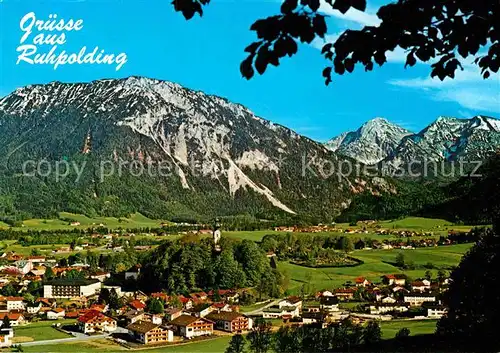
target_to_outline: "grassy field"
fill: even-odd
[[[436,328],[437,320],[408,320],[404,321],[400,320],[394,320],[392,321],[384,321],[380,322],[382,333],[383,338],[386,339],[394,338],[396,334],[400,329],[404,328],[408,328],[410,331],[410,335],[430,334],[435,332]]]
[[[287,272],[291,279],[290,289],[293,293],[297,293],[300,289],[301,285],[306,282],[308,276],[311,277],[311,286],[313,290],[329,289],[342,286],[347,281],[353,281],[357,276],[362,276],[373,282],[380,282],[380,277],[385,274],[400,273],[404,273],[412,278],[423,277],[425,273],[425,269],[402,271],[398,268],[383,261],[393,262],[399,252],[403,252],[407,260],[411,260],[417,265],[424,265],[430,262],[437,267],[442,267],[447,268],[458,264],[462,256],[473,244],[461,244],[457,245],[428,248],[422,248],[410,250],[361,250],[355,251],[350,255],[364,261],[364,264],[355,267],[309,268],[284,262],[279,263],[279,269]],[[436,275],[436,269],[433,274]]]
[[[153,353],[220,353],[224,352],[230,339],[230,336],[223,336],[217,338],[199,342],[190,343],[169,347],[153,348],[137,350],[128,350],[106,339],[102,339],[83,341],[71,343],[67,343],[49,345],[29,346],[23,347],[24,352],[42,352],[46,353],[57,352],[75,352],[82,353],[105,352],[120,352],[127,351],[131,352],[135,351]]]
[[[381,221],[377,223],[384,228],[408,229],[421,230],[428,230],[444,228],[453,226],[453,223],[440,219],[434,219],[418,217],[408,217],[401,219],[397,220],[385,221]]]
[[[428,263],[432,263],[437,267],[448,267],[457,265],[463,255],[473,244],[458,244],[458,245],[421,248],[406,250],[393,249],[389,250],[364,250],[356,251],[351,255],[366,262],[376,261],[377,262],[395,262],[396,256],[401,252],[404,256],[406,261],[411,261],[417,265],[424,265]]]
[[[67,342],[55,344],[44,345],[28,346],[23,346],[24,352],[48,353],[55,352],[76,352],[80,353],[95,352],[111,352],[126,351],[126,349],[118,345],[113,342],[106,339],[98,339],[94,340],[79,341],[71,342]]]
[[[150,219],[139,213],[133,214],[129,218],[101,217],[96,217],[90,218],[84,215],[76,214],[65,212],[59,212],[59,219],[30,219],[22,222],[23,226],[21,227],[14,227],[11,229],[20,230],[24,230],[28,229],[41,230],[80,229],[85,229],[95,227],[101,224],[109,228],[142,228],[146,227],[155,228],[159,228],[161,224],[166,222],[164,221]],[[80,225],[71,227],[70,222],[80,222]],[[4,223],[0,223],[0,227],[10,227]]]
[[[15,333],[14,342],[19,343],[32,341],[47,340],[63,338],[68,338],[70,336],[53,328],[52,325],[56,323],[66,324],[75,322],[75,320],[57,320],[52,321],[42,321],[28,324],[28,325],[16,327],[14,329]]]

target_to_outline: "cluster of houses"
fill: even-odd
[[[80,331],[89,334],[97,332],[113,332],[126,330],[130,340],[143,344],[154,344],[170,342],[181,339],[191,339],[196,337],[213,335],[215,330],[233,333],[248,331],[252,328],[252,319],[239,312],[239,306],[235,304],[238,300],[239,293],[226,290],[219,290],[216,294],[214,291],[193,293],[188,296],[180,296],[176,297],[182,306],[173,306],[173,298],[162,292],[152,293],[148,295],[139,291],[134,293],[126,305],[119,309],[111,317],[108,307],[83,309],[79,311],[77,320]],[[147,302],[152,299],[158,299],[164,306],[164,311],[160,314],[152,314],[147,311]],[[212,300],[217,297],[220,301],[216,302]]]
[[[354,287],[339,289],[333,294],[345,300],[354,299],[356,292],[360,290],[368,294],[371,299],[369,303],[365,305],[365,311],[372,315],[392,315],[397,316],[403,313],[409,312],[412,308],[417,309],[420,318],[440,319],[447,311],[446,307],[442,304],[439,298],[443,292],[447,290],[449,279],[446,279],[442,282],[424,279],[413,281],[408,283],[405,275],[401,274],[390,274],[382,276],[382,283],[377,286],[363,277],[356,278]]]
[[[9,254],[10,263],[1,268],[0,282],[2,286],[10,284],[19,295],[0,297],[0,327],[7,315],[10,327],[28,324],[35,318],[44,320],[75,319],[75,328],[85,334],[104,333],[127,333],[128,340],[137,344],[156,344],[211,335],[216,331],[232,333],[248,331],[252,328],[253,320],[239,312],[239,292],[231,290],[222,290],[194,293],[172,297],[162,292],[147,294],[139,291],[126,292],[119,286],[108,286],[103,283],[111,274],[105,271],[91,272],[84,266],[76,266],[60,267],[41,256],[32,256],[25,259]],[[107,304],[98,304],[99,293],[104,288],[114,290],[124,305],[112,311]],[[41,285],[42,297],[25,299],[22,295],[31,281],[43,281]],[[0,331],[0,347],[10,346],[14,331],[10,328],[8,332]],[[139,278],[141,267],[137,265],[125,271],[124,277],[129,281]],[[157,299],[163,306],[163,310],[154,314],[148,311],[148,301]],[[63,275],[71,270],[82,271],[87,270],[86,278],[68,278]],[[49,265],[55,277],[49,280],[44,279],[44,273]],[[19,261],[23,261],[24,267],[20,267]],[[20,270],[12,271],[13,266]]]
[[[429,232],[410,230],[387,229],[384,229],[380,228],[375,231],[376,234],[381,235],[393,235],[399,237],[410,237],[429,236],[434,236],[433,232]]]
[[[426,319],[438,319],[447,313],[447,309],[439,299],[441,293],[446,290],[449,280],[445,280],[441,283],[425,279],[407,282],[407,277],[401,274],[391,274],[381,277],[381,283],[376,285],[364,277],[357,277],[352,284],[344,288],[339,288],[332,290],[324,290],[317,292],[314,299],[304,301],[298,297],[291,297],[281,300],[274,305],[262,310],[262,317],[268,319],[281,319],[285,321],[292,321],[296,323],[309,324],[313,323],[327,325],[332,322],[337,322],[349,317],[357,322],[373,319],[389,320],[395,317],[403,316],[410,311],[415,311],[413,318]],[[361,301],[369,303],[361,305],[361,311],[342,309],[342,303],[350,301],[357,302]],[[362,299],[359,293],[363,293]]]
[[[395,239],[391,240],[385,240],[381,241],[377,240],[370,240],[370,246],[365,245],[363,246],[356,246],[356,247],[364,250],[381,249],[385,250],[394,249],[399,249],[403,250],[408,249],[412,249],[426,247],[435,247],[440,245],[437,239],[433,238],[421,238],[417,239],[413,238],[412,240],[403,241]]]
[[[274,230],[276,231],[285,232],[308,233],[332,232],[342,231],[341,230],[341,229],[335,227],[335,224],[328,225],[324,224],[317,224],[319,225],[307,226],[283,226],[275,227]]]
[[[281,300],[275,305],[266,308],[262,310],[262,317],[266,319],[280,319],[285,322],[290,321],[300,322],[303,324],[310,324],[317,323],[325,325],[329,323],[341,320],[350,315],[346,312],[342,312],[339,308],[339,299],[330,292],[325,291],[316,297],[317,300],[313,303],[305,302],[300,298],[296,296],[292,296]]]

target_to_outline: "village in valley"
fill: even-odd
[[[383,326],[403,328],[426,322],[430,332],[447,310],[441,299],[450,284],[450,267],[436,266],[428,262],[421,266],[405,259],[406,254],[413,254],[423,247],[429,250],[468,246],[472,231],[452,230],[442,225],[435,226],[436,234],[428,230],[401,230],[361,222],[356,225],[300,227],[277,228],[267,231],[245,232],[225,232],[228,236],[247,238],[254,233],[262,234],[259,242],[263,254],[272,267],[290,271],[290,266],[312,271],[304,275],[291,273],[291,282],[295,284],[282,292],[282,297],[262,297],[256,294],[256,288],[217,288],[192,292],[174,293],[165,291],[148,292],[133,285],[140,282],[142,265],[138,263],[124,269],[112,271],[88,263],[87,259],[78,262],[78,254],[88,243],[77,245],[71,243],[69,252],[61,254],[61,248],[54,247],[50,250],[32,251],[35,255],[6,251],[1,255],[0,298],[0,347],[15,349],[21,345],[24,349],[52,343],[105,342],[115,349],[135,349],[178,345],[251,332],[256,321],[263,320],[270,322],[275,330],[283,326],[315,325],[321,327],[347,320],[360,324],[375,320]],[[332,250],[336,255],[356,258],[356,262],[338,265],[338,279],[333,272],[327,279],[314,281],[322,268],[287,260],[279,246],[269,240],[275,235],[261,237],[265,233],[279,233],[282,239],[321,236],[336,231],[342,244],[348,239],[347,249]],[[214,253],[221,253],[221,231],[218,225],[213,229],[202,229],[178,232],[177,239],[194,236],[211,240]],[[130,250],[117,249],[114,232],[110,236],[101,234],[92,238],[108,241],[102,248],[113,253]],[[371,256],[378,253],[391,254],[393,262],[381,259],[382,267],[375,272],[370,263]],[[132,251],[148,251],[158,245],[142,245]],[[382,273],[384,266],[398,271]],[[362,266],[371,269],[364,275],[360,273]]]

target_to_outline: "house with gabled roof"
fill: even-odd
[[[144,311],[130,310],[129,310],[122,315],[122,319],[126,322],[127,325],[132,324],[139,321],[144,321],[145,313]]]
[[[62,319],[65,317],[65,309],[58,307],[56,308],[51,309],[46,313],[48,321],[49,320],[53,320]]]
[[[208,298],[208,294],[204,292],[197,292],[193,293],[190,293],[189,295],[192,300],[196,302],[202,301],[206,301]]]
[[[300,311],[302,307],[302,303],[303,303],[301,298],[296,296],[291,296],[287,298],[280,301],[279,301],[278,305],[280,308],[283,307],[297,307]]]
[[[166,303],[170,300],[170,296],[163,292],[153,292],[155,293],[151,293],[150,297],[153,298],[155,298],[161,300]]]
[[[140,274],[141,266],[140,264],[137,264],[126,270],[124,276],[125,280],[131,279],[132,280],[136,280],[138,279]]]
[[[104,282],[107,279],[111,277],[111,273],[106,271],[97,271],[93,273],[90,276],[91,279],[96,279],[100,281],[100,282]]]
[[[166,308],[164,312],[164,318],[166,322],[168,322],[172,321],[178,317],[182,315],[183,312],[182,309],[176,308]]]
[[[127,326],[128,333],[134,340],[143,344],[155,344],[167,342],[173,342],[174,338],[174,331],[158,324],[148,321],[137,321]]]
[[[128,306],[134,310],[138,311],[142,311],[146,308],[146,304],[141,301],[137,299],[134,299],[128,303]]]
[[[339,311],[339,300],[337,297],[331,296],[332,297],[329,296],[325,297],[321,297],[320,300],[320,305],[319,307],[321,311],[331,312],[338,311]]]
[[[217,309],[211,305],[213,304],[207,303],[202,303],[192,307],[189,311],[193,316],[200,317],[204,317]]]
[[[429,302],[434,302],[436,301],[436,297],[435,295],[430,293],[410,292],[410,293],[404,295],[404,302],[409,304],[412,306],[420,306],[424,303]]]
[[[385,284],[389,285],[393,285],[404,286],[406,283],[406,276],[403,274],[388,274],[390,275],[386,275],[382,276],[382,282]]]
[[[228,332],[241,332],[249,330],[252,328],[252,319],[251,319],[240,313],[236,312],[226,312],[223,311],[219,312],[213,312],[207,315],[206,318],[214,322],[216,329],[222,330]]]
[[[25,309],[24,297],[9,296],[4,298],[6,299],[5,300],[7,305],[7,311],[24,311]]]
[[[10,323],[11,326],[16,326],[23,325],[27,321],[22,313],[17,312],[15,313],[0,313],[0,327],[3,322],[5,316],[8,316]]]
[[[117,326],[117,322],[112,318],[107,316],[96,310],[90,310],[83,315],[79,317],[77,321],[80,331],[84,333],[103,332],[112,332],[116,330]]]
[[[28,314],[37,314],[40,310],[42,307],[42,303],[40,302],[31,302],[33,303],[28,303],[26,306],[26,310]]]
[[[430,281],[426,280],[419,280],[411,282],[411,287],[412,291],[417,292],[424,292],[430,290],[431,286],[431,285]]]
[[[193,306],[193,300],[182,295],[179,295],[178,298],[182,304],[184,308],[184,309],[188,310],[192,308]]]
[[[188,315],[181,315],[168,324],[175,326],[179,335],[184,337],[189,338],[208,335],[212,335],[213,333],[214,322],[209,320],[205,318],[200,318]]]
[[[341,300],[350,300],[354,298],[354,294],[356,290],[353,288],[339,288],[334,291],[334,296]]]
[[[32,255],[27,258],[27,261],[33,263],[35,265],[37,265],[45,263],[46,259],[46,257],[44,256],[40,256]]]
[[[357,277],[355,280],[355,285],[358,287],[365,287],[371,285],[371,282],[369,281],[364,277]]]

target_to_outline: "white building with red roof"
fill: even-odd
[[[89,310],[88,312],[78,318],[78,324],[80,331],[84,333],[105,332],[114,332],[117,328],[117,321],[107,316],[96,310]]]

